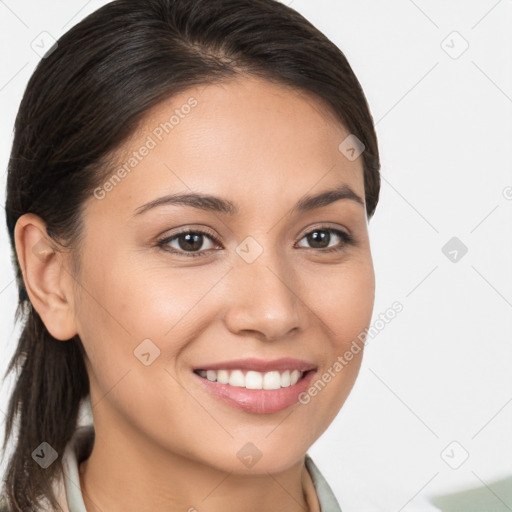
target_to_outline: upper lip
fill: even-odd
[[[291,370],[307,371],[316,369],[316,366],[312,363],[306,361],[293,358],[283,358],[270,360],[266,360],[254,358],[247,358],[243,359],[238,359],[203,365],[194,369],[199,370],[220,370],[239,369],[266,372],[274,370],[280,371]]]

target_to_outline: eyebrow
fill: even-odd
[[[187,193],[183,194],[172,194],[164,196],[149,202],[136,209],[134,216],[142,214],[154,208],[164,205],[175,204],[184,205],[203,210],[226,214],[231,216],[238,214],[240,210],[239,206],[231,201],[213,195],[196,193]],[[325,206],[342,199],[346,199],[356,202],[364,207],[365,204],[362,198],[357,194],[346,184],[341,184],[337,188],[324,191],[315,195],[308,195],[299,200],[292,209],[290,213],[301,213]]]

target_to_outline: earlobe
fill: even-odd
[[[14,231],[16,251],[23,277],[24,284],[33,307],[37,311],[46,327],[53,337],[60,340],[68,340],[77,334],[73,305],[72,288],[69,284],[73,279],[65,265],[65,259],[56,242],[49,237],[46,231],[46,225],[40,217],[31,213],[21,215],[17,222]]]

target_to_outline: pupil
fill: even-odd
[[[185,250],[189,250],[200,249],[202,245],[202,234],[186,234],[179,237],[179,245],[181,249]],[[186,242],[182,243],[185,238]]]
[[[328,246],[330,241],[330,232],[317,230],[313,232],[308,235],[308,242],[312,247],[317,248],[324,248]]]

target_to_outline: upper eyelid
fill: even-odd
[[[349,236],[351,236],[351,232],[347,228],[343,228],[338,225],[333,226],[328,223],[316,223],[306,228],[297,235],[302,237],[301,238],[313,231],[318,230],[330,230],[334,231],[345,232]],[[302,235],[299,234],[302,233]]]
[[[172,240],[182,235],[190,233],[198,233],[210,237],[214,242],[219,243],[218,237],[207,231],[203,228],[186,228],[170,235],[164,236],[159,238],[160,241],[165,241]]]

